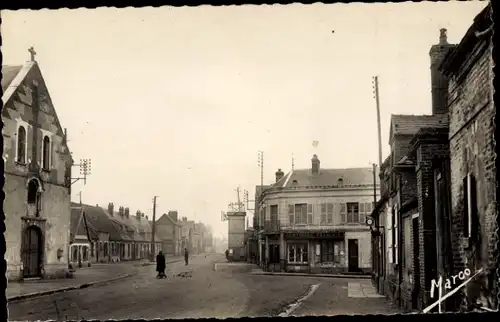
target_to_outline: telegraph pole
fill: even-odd
[[[264,159],[263,155],[264,155],[263,151],[259,151],[258,154],[258,166],[260,167],[261,185],[261,190],[263,186],[263,175],[264,163]]]
[[[381,127],[380,112],[379,93],[378,80],[378,76],[374,76],[373,79],[373,83],[374,97],[376,101],[377,120],[378,136],[378,148],[379,166],[383,165],[382,164],[382,145],[381,140],[382,142],[381,135]]]
[[[294,155],[292,152],[292,165],[291,169],[293,172],[294,168],[294,164],[295,158],[294,160]]]
[[[155,261],[155,240],[156,222],[155,224],[156,218],[156,202],[157,196],[154,196],[153,201],[153,212],[152,227],[151,246],[151,261]]]

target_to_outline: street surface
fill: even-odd
[[[237,265],[224,267],[215,269],[215,262],[225,262],[224,255],[205,255],[192,258],[188,266],[181,262],[174,263],[167,265],[168,279],[156,279],[155,265],[139,267],[136,276],[100,286],[92,287],[8,303],[9,320],[37,320],[130,319],[225,317],[308,315],[366,314],[382,314],[399,313],[391,309],[384,299],[360,292],[360,280],[289,276],[273,276],[253,275],[248,271],[243,270]],[[352,298],[348,297],[348,287],[350,292],[358,294]]]

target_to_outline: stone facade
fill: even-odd
[[[6,258],[8,265],[7,273],[8,279],[20,279],[30,277],[44,277],[65,276],[68,271],[68,257],[70,233],[70,187],[72,159],[66,144],[64,131],[61,127],[40,70],[36,62],[30,62],[20,67],[9,86],[5,88],[3,96],[4,107],[2,111],[5,175],[4,191],[6,195],[4,205],[6,232]]]
[[[258,215],[264,218],[263,251],[262,261],[265,269],[275,271],[319,273],[340,273],[349,272],[368,273],[372,271],[371,237],[370,228],[365,224],[365,219],[372,211],[374,200],[374,193],[378,192],[378,179],[374,190],[373,169],[319,169],[319,159],[313,157],[311,170],[293,170],[285,176],[277,176],[277,183],[264,191],[258,201]]]

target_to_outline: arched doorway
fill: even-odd
[[[42,236],[40,228],[34,226],[30,226],[26,228],[23,237],[23,278],[37,277],[41,277],[41,263],[43,246],[42,243]]]

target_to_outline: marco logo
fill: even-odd
[[[481,268],[472,276],[456,287],[450,292],[442,296],[441,292],[443,288],[443,279],[441,275],[438,280],[439,281],[432,280],[431,285],[431,290],[430,294],[431,298],[434,298],[434,293],[436,288],[438,288],[439,295],[438,300],[423,310],[423,313],[427,313],[433,309],[434,307],[439,306],[439,313],[441,313],[441,303],[449,297],[455,293],[470,282],[474,277],[483,272],[483,269]],[[457,282],[457,278],[459,280],[463,280],[469,276],[470,276],[471,272],[469,269],[465,269],[464,271],[445,280],[444,289],[451,289]]]

